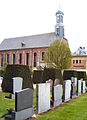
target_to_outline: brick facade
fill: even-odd
[[[34,64],[34,53],[36,53],[37,54],[36,61],[38,67],[41,61],[42,63],[42,52],[46,52],[47,48],[31,48],[33,49],[27,48],[29,49],[14,50],[0,51],[0,67],[1,65],[1,55],[3,55],[3,66],[6,62],[7,64],[7,54],[9,54],[9,64],[13,64],[13,54],[15,54],[15,64],[19,64],[19,55],[21,52],[22,56],[22,64],[25,65],[26,65],[26,53],[29,53],[29,66],[32,66],[33,68]]]
[[[44,66],[42,58],[42,52],[44,52],[45,53],[48,48],[47,47],[44,47],[40,48],[29,48],[25,49],[11,50],[6,50],[0,51],[0,67],[4,67],[2,66],[1,65],[1,55],[3,55],[3,66],[6,62],[7,65],[7,54],[9,54],[9,64],[13,64],[13,54],[15,54],[15,64],[20,64],[19,61],[19,55],[21,52],[22,56],[22,64],[25,65],[26,65],[26,53],[29,53],[29,64],[27,65],[34,67],[34,54],[35,52],[37,56],[36,57],[36,67],[39,66]],[[63,42],[67,45],[68,45],[68,41],[66,39],[62,39]]]
[[[82,70],[80,69],[84,70],[87,69],[87,56],[73,56],[72,61],[72,69],[77,70]]]

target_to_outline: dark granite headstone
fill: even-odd
[[[29,88],[28,88],[26,89],[25,89],[21,91],[15,93],[15,110],[16,112],[29,108],[31,108],[33,104],[33,90]]]

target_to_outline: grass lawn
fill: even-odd
[[[38,120],[87,120],[87,93],[74,100],[69,102],[70,103],[65,104],[58,108],[52,111],[50,111],[47,113],[41,116]]]
[[[9,95],[9,93],[1,93],[0,91],[0,118],[6,116],[4,115],[8,113],[6,109],[13,108],[14,108],[15,104],[14,100],[8,99],[4,97]],[[34,89],[33,102],[33,107],[37,106],[36,105],[36,89]]]
[[[40,120],[87,120],[87,93],[83,95],[76,99],[69,102],[70,103],[65,104],[58,108],[54,110],[48,112],[40,116],[41,117],[37,119]],[[0,93],[0,118],[4,116],[6,113],[7,115],[7,113],[6,109],[13,108],[14,108],[15,102],[14,104],[14,100],[12,100],[4,98],[4,96],[9,95],[8,93]],[[36,90],[34,90],[33,103],[34,108],[36,105]]]

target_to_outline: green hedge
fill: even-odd
[[[77,78],[79,81],[82,77],[85,81],[86,76],[86,72],[82,71],[69,70],[64,70],[63,77],[64,80],[66,80],[70,79],[71,81],[71,77],[77,77]]]
[[[78,75],[77,79],[78,78],[79,81],[82,77],[85,81],[86,76],[86,72],[82,71],[77,71]]]
[[[77,71],[73,70],[64,70],[63,75],[63,80],[71,80],[71,77],[78,77],[78,75]]]
[[[0,70],[0,75],[2,78],[4,74],[4,70]]]
[[[33,76],[33,83],[37,84],[40,83],[45,83],[47,80],[52,79],[54,83],[55,78],[56,79],[60,79],[59,80],[61,84],[63,79],[62,76],[61,71],[58,69],[48,68],[44,68],[44,70],[35,70]]]
[[[26,88],[33,88],[33,86],[31,78],[31,73],[29,67],[24,65],[7,65],[3,79],[2,86],[2,90],[5,92],[12,92],[12,78],[15,77],[22,77],[23,79],[23,89]]]
[[[35,70],[33,76],[33,82],[34,84],[43,83],[43,71],[41,70]]]
[[[43,81],[48,81],[46,80],[52,79],[54,83],[55,78],[56,79],[60,79],[59,80],[61,84],[63,79],[62,77],[61,70],[59,69],[49,68],[45,68],[43,74]]]

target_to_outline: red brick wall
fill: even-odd
[[[39,66],[39,63],[42,62],[42,52],[46,52],[47,48],[33,48],[31,50],[30,48],[26,49],[14,50],[0,51],[0,67],[1,65],[1,54],[5,55],[4,56],[3,60],[3,64],[8,62],[6,62],[7,60],[6,61],[7,57],[7,54],[9,54],[9,64],[13,64],[13,54],[17,55],[15,56],[16,58],[15,64],[19,64],[19,54],[22,53],[22,64],[25,65],[26,65],[26,53],[29,53],[29,66],[33,66],[34,62],[34,52],[38,53],[37,54],[37,66]],[[67,45],[68,45],[68,41],[64,39],[62,39],[63,42]]]
[[[6,63],[7,59],[6,61],[7,55],[8,53],[9,55],[9,64],[13,64],[13,54],[17,55],[16,56],[16,59],[15,64],[19,64],[19,54],[22,53],[22,64],[26,65],[26,53],[29,53],[29,66],[33,66],[34,54],[35,51],[37,54],[37,64],[38,66],[40,61],[41,63],[42,59],[42,52],[46,52],[47,48],[34,48],[32,49],[25,49],[17,50],[13,50],[1,51],[0,54],[0,66],[1,64],[1,54],[5,55],[4,56],[3,59],[3,63]]]

